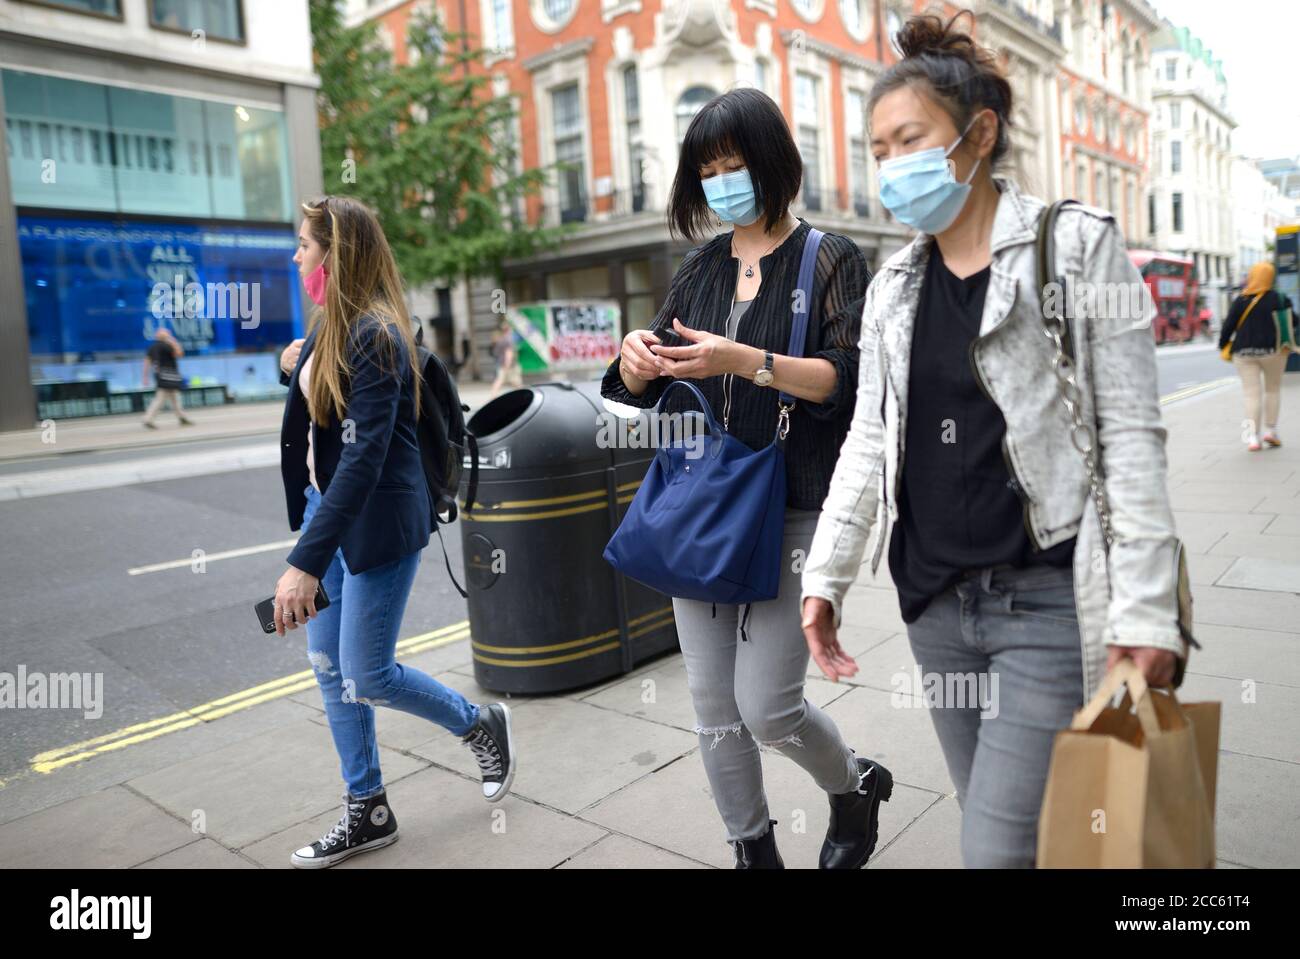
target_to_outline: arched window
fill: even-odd
[[[697,85],[687,89],[678,100],[675,110],[677,144],[680,148],[690,124],[696,113],[717,94],[712,88],[702,85]]]

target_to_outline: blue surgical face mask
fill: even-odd
[[[700,180],[711,210],[725,223],[734,223],[744,226],[754,223],[761,215],[761,205],[757,202],[751,178],[746,168]]]
[[[955,178],[953,162],[947,158],[961,141],[974,123],[973,119],[949,148],[936,147],[919,151],[882,162],[878,170],[881,202],[898,221],[925,233],[935,234],[946,230],[958,216],[971,190],[971,181],[979,164],[977,159],[965,181],[958,183]]]

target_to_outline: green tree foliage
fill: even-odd
[[[398,66],[379,40],[374,20],[349,28],[334,0],[310,0],[311,27],[321,87],[318,96],[322,161],[327,192],[351,195],[369,204],[379,216],[404,278],[411,285],[474,276],[497,276],[503,259],[524,257],[559,243],[568,228],[531,228],[522,217],[525,197],[537,193],[547,174],[545,169],[522,170],[513,136],[515,113],[511,99],[493,95],[486,71],[474,68],[484,54],[466,35],[444,32],[435,11],[417,12],[408,22],[407,63]]]

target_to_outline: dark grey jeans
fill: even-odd
[[[910,644],[919,669],[937,695],[930,712],[962,810],[961,847],[965,867],[1032,867],[1035,863],[1038,819],[1055,733],[1069,725],[1075,711],[1082,706],[1082,659],[1071,569],[1040,565],[1019,570],[987,569],[974,572],[932,600],[918,620],[907,627]],[[982,691],[976,702],[968,691]]]
[[[714,616],[712,603],[674,598],[673,604],[687,678],[695,710],[702,757],[715,802],[726,829],[728,842],[759,837],[768,829],[769,812],[763,788],[759,746],[769,747],[793,760],[810,773],[820,789],[842,794],[858,787],[856,759],[829,716],[804,699],[803,689],[809,654],[800,625],[801,561],[806,555],[821,512],[787,509],[783,543],[784,561],[777,599],[753,604],[744,626],[748,640],[741,641],[739,627],[744,607],[718,604]]]

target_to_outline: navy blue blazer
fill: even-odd
[[[349,360],[353,375],[347,389],[346,411],[342,422],[332,412],[327,428],[311,422],[298,382],[299,372],[315,346],[316,330],[307,336],[292,375],[280,377],[289,387],[281,430],[281,467],[291,530],[301,529],[310,479],[306,461],[308,427],[312,432],[315,472],[323,496],[309,525],[287,558],[288,564],[322,579],[340,546],[348,569],[355,574],[399,559],[428,545],[433,518],[418,444],[413,378],[404,341],[395,334],[397,374],[385,371],[377,337],[390,336],[377,321],[363,318],[350,338]]]

